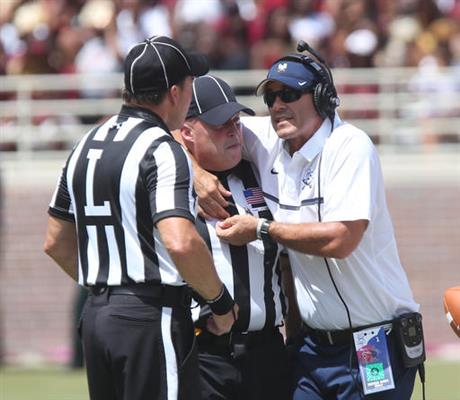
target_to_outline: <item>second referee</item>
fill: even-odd
[[[283,400],[288,398],[288,375],[287,356],[283,338],[279,330],[285,309],[285,300],[281,287],[281,273],[279,259],[280,246],[271,241],[253,241],[243,246],[234,246],[217,239],[215,227],[218,220],[208,220],[198,217],[197,228],[211,250],[218,273],[239,305],[239,316],[229,334],[217,336],[207,328],[206,321],[211,311],[204,301],[194,315],[198,347],[202,398],[228,400]],[[236,102],[235,96],[229,85],[217,77],[206,75],[194,79],[193,86],[193,97],[186,121],[181,131],[181,139],[200,167],[213,172],[222,186],[231,191],[227,211],[232,215],[250,213],[259,217],[272,219],[253,170],[249,162],[242,160],[242,130],[239,119],[239,111],[254,114],[252,110]]]

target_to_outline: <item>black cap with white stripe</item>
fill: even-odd
[[[229,85],[221,79],[211,75],[205,75],[194,79],[192,88],[193,92],[191,104],[186,118],[197,117],[208,124],[216,126],[224,124],[237,113],[242,111],[250,115],[256,115],[253,110],[237,102],[233,91]]]
[[[124,76],[125,86],[128,91],[134,94],[150,92],[162,92],[167,90],[173,85],[178,83],[187,76],[200,76],[206,74],[209,70],[209,65],[206,56],[202,54],[190,52],[186,52],[175,40],[165,36],[154,36],[137,45],[132,48],[126,57],[124,64]]]

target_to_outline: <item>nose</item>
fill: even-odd
[[[271,109],[275,110],[275,111],[280,109],[284,107],[285,103],[279,98],[281,97],[277,95],[275,98],[274,102],[271,108]]]

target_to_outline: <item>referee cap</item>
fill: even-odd
[[[174,40],[165,36],[154,36],[136,45],[131,49],[126,57],[124,64],[124,80],[126,89],[133,94],[149,92],[162,92],[167,90],[173,85],[178,83],[187,76],[200,76],[206,74],[209,70],[209,65],[206,56],[202,54],[191,52],[187,52]]]
[[[223,125],[238,112],[242,111],[250,115],[256,115],[253,110],[237,102],[233,91],[229,85],[221,79],[211,75],[205,75],[194,79],[192,87],[193,91],[192,99],[187,118],[196,117],[211,125]]]

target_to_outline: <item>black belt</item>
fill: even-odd
[[[378,323],[357,327],[351,329],[339,330],[322,330],[314,329],[308,326],[304,322],[302,325],[302,329],[305,335],[310,336],[316,343],[324,345],[338,345],[353,344],[353,333],[361,330],[377,326],[383,325],[391,327],[392,321],[384,321]]]
[[[258,344],[263,344],[266,339],[272,338],[277,335],[280,335],[279,329],[276,326],[271,329],[266,329],[258,331],[240,332],[231,332],[218,336],[211,333],[205,330],[197,329],[196,331],[197,341],[200,346],[211,346],[224,348],[228,348],[236,343],[244,345],[249,348],[253,347]]]
[[[116,295],[121,295],[134,296],[153,300],[164,306],[176,307],[175,306],[189,307],[191,302],[191,291],[189,287],[185,285],[179,286],[140,283],[121,286],[89,286],[90,293],[94,296],[98,296],[105,295],[109,296]]]

